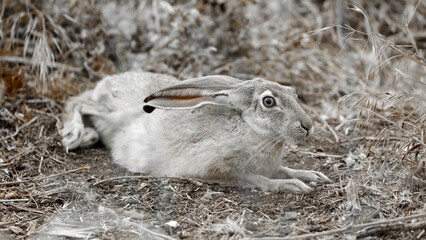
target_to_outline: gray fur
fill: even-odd
[[[302,139],[313,133],[312,121],[298,103],[293,89],[260,78],[244,81],[225,76],[210,76],[187,80],[180,82],[171,76],[140,72],[129,72],[104,79],[95,88],[69,100],[66,107],[64,126],[61,132],[63,145],[69,149],[91,145],[100,138],[111,150],[114,161],[129,170],[159,176],[190,177],[210,181],[243,185],[254,185],[264,190],[297,193],[306,193],[313,190],[301,181],[331,181],[323,174],[315,171],[295,170],[281,166],[285,144]],[[272,97],[277,104],[273,107],[267,107],[263,102],[264,97]],[[88,115],[94,127],[85,126],[82,118]]]

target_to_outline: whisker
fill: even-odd
[[[247,165],[252,162],[252,161],[258,154],[266,149],[270,150],[273,149],[276,144],[280,142],[278,141],[276,141],[282,137],[280,136],[273,136],[266,139],[258,145],[256,146],[261,147],[255,154],[253,154],[245,163],[245,165]]]

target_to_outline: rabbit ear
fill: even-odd
[[[199,78],[187,80],[173,86],[161,90],[147,97],[144,101],[146,104],[143,108],[145,112],[150,113],[156,109],[154,108],[165,109],[187,109],[196,108],[206,104],[212,104],[225,105],[229,104],[228,93],[236,85],[243,81],[227,76],[208,76]]]

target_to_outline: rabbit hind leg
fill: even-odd
[[[67,103],[65,107],[64,123],[63,127],[60,132],[60,134],[62,137],[62,144],[67,150],[71,150],[80,147],[84,147],[91,146],[99,140],[99,134],[93,127],[88,116],[98,115],[102,112],[102,108],[98,104],[89,99],[93,91],[88,91],[78,96],[71,98]]]

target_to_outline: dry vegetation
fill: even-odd
[[[65,237],[109,239],[227,238],[322,239],[342,238],[351,239],[367,237],[393,239],[420,239],[426,236],[426,206],[425,201],[426,179],[425,125],[426,119],[426,4],[425,0],[387,1],[350,0],[346,3],[331,0],[267,1],[243,0],[222,1],[218,0],[122,1],[107,0],[55,1],[1,0],[0,10],[0,239],[54,239]],[[63,104],[67,97],[90,87],[103,76],[131,69],[168,73],[182,79],[211,74],[224,74],[246,79],[258,76],[296,87],[301,102],[314,121],[316,133],[309,141],[289,148],[288,156],[283,161],[289,166],[323,171],[334,180],[334,184],[318,185],[314,194],[304,196],[274,193],[208,184],[186,179],[155,178],[131,174],[111,163],[103,146],[66,153],[61,147],[58,131]]]

